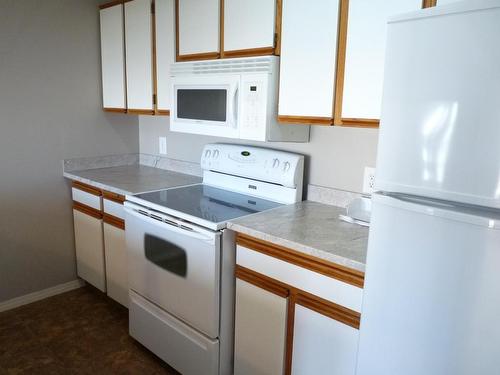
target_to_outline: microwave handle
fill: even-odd
[[[238,122],[238,99],[239,89],[237,85],[236,87],[233,96],[233,100],[232,104],[233,110],[233,126],[236,127]]]

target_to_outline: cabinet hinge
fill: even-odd
[[[153,104],[156,105],[157,103],[157,95],[155,94],[153,94]]]

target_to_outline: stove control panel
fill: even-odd
[[[265,148],[250,146],[231,144],[206,144],[201,157],[201,165],[202,169],[234,176],[247,178],[280,185],[293,188],[298,185],[302,185],[303,178],[304,156],[299,154]]]

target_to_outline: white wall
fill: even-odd
[[[281,143],[241,142],[225,138],[219,138],[170,132],[168,127],[169,117],[140,116],[139,121],[140,149],[142,153],[158,154],[158,136],[167,136],[167,156],[176,159],[195,162],[199,162],[203,145],[210,142],[222,142],[243,143],[298,152],[307,156],[306,163],[306,179],[308,183],[327,187],[356,192],[362,192],[363,175],[365,166],[375,166],[378,130],[372,129],[312,126],[310,143]]]
[[[1,0],[0,5],[0,267],[0,302],[75,279],[75,256],[69,183],[62,178],[62,159],[75,157],[138,152],[138,117],[106,113],[101,110],[99,24],[98,1],[92,0]]]

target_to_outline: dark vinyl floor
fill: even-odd
[[[0,374],[113,374],[178,374],[134,340],[128,334],[128,310],[92,287],[87,286],[12,310],[0,313]]]

